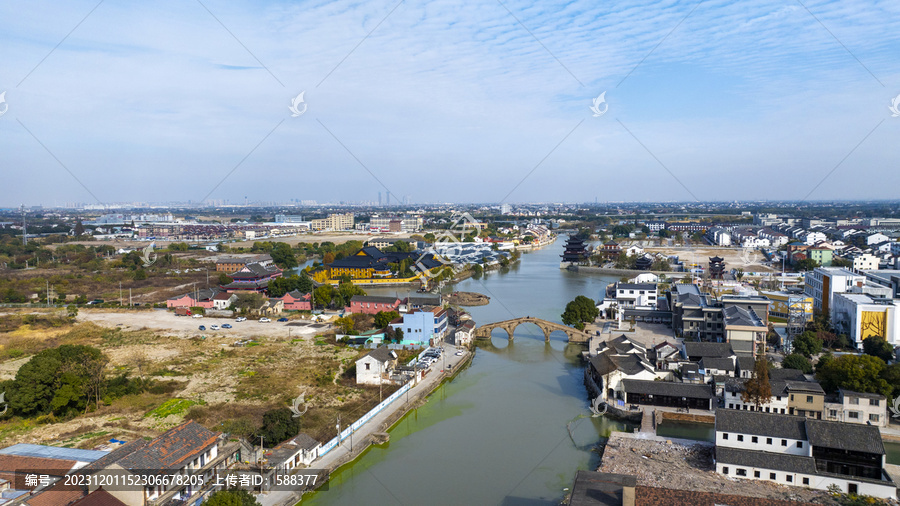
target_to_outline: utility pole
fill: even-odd
[[[132,288],[129,288],[129,306],[132,307],[133,307],[132,298]]]
[[[50,302],[49,281],[50,280],[46,280],[47,284],[46,286],[46,290],[47,304],[49,308]]]
[[[341,441],[341,427],[340,414],[338,414],[337,419],[336,430],[337,428],[338,445],[340,445]]]
[[[120,292],[120,306],[123,305],[123,300],[122,287],[121,280],[119,284]]]
[[[23,203],[21,207],[22,208],[22,212],[23,232],[23,245],[27,245],[27,233],[26,214],[25,207]]]

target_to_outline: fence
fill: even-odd
[[[347,438],[364,424],[411,388],[412,381],[405,384],[378,405],[341,432],[339,435],[323,445],[319,450],[318,454],[320,457],[335,448],[340,441]]]

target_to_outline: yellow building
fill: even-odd
[[[793,294],[785,292],[769,292],[763,291],[759,292],[773,302],[769,305],[769,316],[785,320],[789,317],[791,305],[798,309],[802,310],[804,321],[808,322],[813,320],[813,298],[805,294]]]

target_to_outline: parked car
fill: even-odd
[[[266,317],[263,317],[258,320],[261,323],[267,323],[272,321],[270,319]]]
[[[201,318],[204,316],[201,314],[192,314],[192,318]]]
[[[232,325],[228,324],[224,324],[220,327],[223,329],[231,329],[232,327]]]
[[[235,321],[237,322],[241,322],[246,321],[246,317],[237,317]]]
[[[289,321],[289,319],[285,317],[283,317],[276,320],[279,322],[285,322]]]
[[[210,328],[210,330],[219,330],[219,326],[217,325],[212,325]]]
[[[461,356],[465,354],[466,353],[462,350],[458,350],[455,354],[457,356]]]
[[[199,330],[204,331],[206,330],[206,327],[204,325],[200,325],[199,328]]]

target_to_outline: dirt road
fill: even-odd
[[[177,316],[166,310],[155,310],[124,312],[109,312],[86,310],[79,311],[77,321],[90,322],[109,327],[120,327],[124,330],[135,330],[143,328],[153,329],[164,335],[183,337],[191,337],[204,335],[210,338],[217,337],[221,338],[248,339],[265,336],[278,338],[308,336],[324,332],[330,327],[326,324],[315,324],[306,320],[294,320],[287,322],[277,322],[263,323],[253,320],[237,322],[232,318],[222,318],[210,317],[196,318],[184,316]],[[233,328],[229,329],[211,330],[211,325],[231,324]],[[205,327],[205,332],[198,329],[201,325]]]

